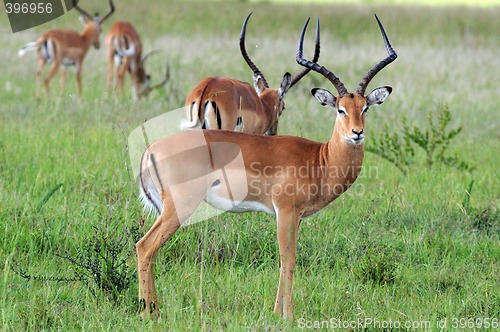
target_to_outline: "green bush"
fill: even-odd
[[[422,151],[425,156],[425,166],[431,167],[437,164],[442,164],[462,170],[472,170],[473,167],[456,156],[450,156],[445,154],[451,142],[462,130],[462,125],[455,129],[447,129],[451,119],[451,113],[447,104],[444,107],[433,112],[428,112],[428,128],[422,129],[416,126],[410,127],[407,123],[406,117],[401,118],[402,130],[392,132],[391,134],[386,123],[383,131],[380,135],[375,134],[366,148],[367,151],[374,153],[392,163],[405,175],[411,166],[419,162],[419,155],[418,151]]]

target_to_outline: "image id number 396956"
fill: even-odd
[[[52,4],[50,3],[36,2],[38,3],[32,2],[20,2],[22,3],[17,2],[11,3],[13,2],[5,2],[6,13],[9,14],[13,13],[16,14],[41,14],[48,13],[48,14],[52,13]]]
[[[488,328],[497,329],[500,327],[500,322],[498,318],[491,318],[487,317],[485,318],[481,317],[479,318],[452,318],[450,322],[451,323],[450,327],[454,329],[470,329],[483,328],[490,329]]]

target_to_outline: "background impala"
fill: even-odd
[[[275,314],[292,317],[292,287],[296,256],[297,233],[301,220],[319,211],[338,197],[353,184],[361,170],[364,155],[365,117],[370,106],[383,103],[392,91],[391,87],[380,87],[365,96],[365,89],[373,77],[382,69],[396,59],[397,55],[391,46],[380,21],[376,18],[381,31],[388,55],[363,77],[355,93],[349,93],[340,80],[334,73],[316,63],[303,58],[303,42],[308,20],[301,33],[297,58],[299,64],[324,76],[335,86],[339,94],[336,98],[326,89],[313,89],[312,93],[320,103],[337,111],[337,116],[331,139],[324,144],[293,136],[273,137],[226,131],[187,131],[161,139],[148,146],[142,158],[140,181],[141,196],[146,205],[160,214],[152,227],[136,245],[139,277],[139,297],[142,317],[150,315],[157,317],[159,308],[154,282],[154,265],[158,250],[195,211],[197,207],[203,200],[216,208],[231,212],[261,211],[276,216],[280,261],[280,275],[274,310]],[[311,169],[305,177],[282,170],[304,168]],[[244,164],[231,162],[239,154]],[[243,200],[234,199],[242,193]],[[185,182],[190,182],[190,186],[181,186]],[[200,141],[204,141],[206,145],[201,147]]]
[[[118,90],[122,95],[124,91],[124,81],[126,73],[129,73],[132,81],[133,91],[133,99],[137,99],[148,95],[151,91],[164,85],[169,80],[169,71],[167,66],[165,77],[163,81],[155,86],[151,87],[151,76],[146,74],[145,65],[146,61],[155,51],[150,52],[142,58],[142,44],[138,33],[130,22],[116,21],[106,36],[106,44],[108,45],[107,56],[108,69],[107,80],[107,90],[108,94],[112,87],[114,78],[114,91]]]
[[[311,70],[306,69],[292,78],[290,73],[285,73],[279,89],[271,89],[262,73],[249,57],[245,47],[245,37],[247,24],[252,13],[250,13],[244,21],[240,35],[240,51],[247,64],[253,70],[254,90],[248,83],[225,77],[208,77],[202,80],[189,94],[185,102],[188,121],[183,124],[186,128],[221,129],[239,131],[247,133],[277,135],[278,121],[283,111],[285,104],[283,100],[286,93],[302,78]],[[316,46],[313,61],[317,61],[319,57],[319,27],[316,36]]]
[[[83,18],[81,18],[84,28],[80,35],[74,30],[53,29],[45,33],[35,42],[28,43],[18,52],[18,56],[22,56],[27,52],[33,50],[37,50],[38,60],[36,75],[37,86],[36,91],[36,99],[40,97],[42,70],[46,63],[52,64],[44,81],[45,89],[48,96],[49,93],[50,82],[59,69],[60,70],[61,80],[61,94],[64,94],[66,77],[65,66],[76,66],[76,76],[78,95],[82,96],[81,76],[83,61],[91,45],[98,49],[100,48],[99,36],[101,32],[101,26],[113,13],[115,9],[112,0],[109,0],[110,11],[101,18],[97,13],[94,17],[78,6],[74,0],[73,1],[74,7],[82,14]]]

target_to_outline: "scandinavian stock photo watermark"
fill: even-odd
[[[337,184],[333,185],[323,180],[327,178],[335,178],[378,177],[378,168],[374,166],[372,167],[352,166],[344,167],[319,165],[311,164],[307,161],[302,165],[283,165],[273,166],[263,165],[259,162],[251,162],[248,171],[253,176],[249,176],[249,187],[258,194],[272,195],[270,194],[300,195],[312,199],[315,197],[333,193],[334,195],[339,196],[345,192],[347,188],[341,184]],[[356,184],[352,183],[348,192],[351,195],[363,195],[365,191],[364,186],[360,183]],[[293,179],[295,180],[282,185],[279,179]],[[279,181],[270,181],[262,184],[260,179],[275,179]],[[363,170],[360,176],[357,175]]]
[[[440,330],[488,329],[496,329],[500,328],[500,322],[499,318],[478,317],[479,318],[446,318],[431,320],[424,319],[414,320],[404,320],[382,319],[366,317],[352,320],[344,320],[337,318],[333,318],[321,320],[311,320],[304,318],[297,319],[297,325],[300,329],[309,330],[362,330],[366,329],[383,330],[393,330],[397,329],[414,330],[422,330],[426,331],[435,329]]]
[[[377,166],[367,167],[349,167],[329,166],[307,162],[299,165],[283,165],[275,166],[265,165],[258,161],[246,163],[238,145],[226,142],[208,143],[201,129],[187,129],[192,132],[188,135],[178,134],[184,131],[182,124],[186,121],[186,108],[179,108],[146,121],[130,133],[128,139],[128,149],[133,177],[139,181],[141,174],[141,160],[149,144],[162,138],[167,151],[163,151],[161,160],[155,160],[156,167],[169,170],[166,174],[170,177],[168,181],[168,188],[172,196],[173,203],[182,220],[186,200],[200,199],[204,200],[192,215],[188,210],[185,215],[186,219],[182,226],[193,224],[216,216],[224,212],[237,210],[238,205],[244,200],[249,192],[256,196],[289,195],[299,195],[312,199],[326,194],[359,196],[365,194],[365,187],[360,178],[378,178],[378,170]],[[325,178],[352,178],[352,183],[348,185],[331,185]],[[215,182],[218,189],[217,202],[212,201],[208,191],[213,187]],[[184,163],[184,169],[170,166]],[[226,200],[221,203],[221,196]],[[358,181],[354,182],[357,176]]]

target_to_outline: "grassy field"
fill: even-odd
[[[500,0],[482,0],[473,2],[466,0],[272,0],[269,2],[280,3],[307,3],[324,4],[328,3],[330,4],[334,3],[341,4],[372,5],[389,5],[387,4],[396,5],[408,5],[431,6],[455,6],[459,5],[464,6],[472,6],[474,7],[479,6],[484,7],[500,5]],[[264,0],[246,0],[253,2],[261,2]]]
[[[105,98],[105,51],[91,49],[84,64],[82,101],[77,98],[73,74],[68,72],[66,95],[58,96],[58,77],[53,82],[51,99],[35,100],[35,53],[16,58],[17,50],[49,28],[79,26],[74,12],[32,30],[12,35],[4,13],[0,25],[0,61],[3,65],[0,80],[0,311],[1,331],[97,331],[300,330],[304,328],[345,326],[373,330],[399,323],[408,330],[478,329],[487,324],[498,327],[500,316],[500,172],[500,113],[498,109],[500,66],[500,8],[427,7],[370,5],[274,4],[225,2],[175,3],[159,1],[146,5],[139,1],[117,0],[114,19],[133,21],[142,36],[146,50],[163,49],[148,65],[154,80],[159,80],[166,58],[171,65],[171,79],[164,90],[154,92],[145,100],[135,103],[129,98]],[[254,12],[247,31],[247,49],[272,86],[279,84],[285,70],[296,74],[300,69],[294,60],[299,32],[307,16],[321,16],[321,63],[336,72],[351,91],[365,72],[386,55],[373,14],[378,13],[400,57],[373,80],[368,89],[390,84],[395,91],[383,105],[372,109],[368,121],[367,147],[386,130],[401,133],[403,116],[411,127],[428,128],[428,119],[447,107],[453,115],[448,129],[463,127],[445,152],[475,167],[466,171],[439,163],[427,167],[425,153],[416,148],[405,175],[391,163],[373,153],[366,153],[364,171],[352,189],[317,215],[303,221],[299,232],[298,259],[294,283],[295,318],[290,323],[272,315],[279,265],[274,218],[263,214],[223,215],[182,229],[158,252],[156,282],[160,305],[159,322],[141,322],[138,317],[136,264],[134,243],[153,221],[145,217],[138,199],[138,188],[131,174],[125,139],[131,131],[146,120],[182,106],[188,91],[203,77],[213,75],[228,76],[250,81],[251,76],[238,51],[238,35],[243,19],[250,10]],[[311,73],[286,96],[287,107],[280,123],[280,132],[324,141],[330,138],[335,114],[317,104],[308,91],[315,85],[335,90],[326,80]],[[101,1],[85,1],[89,11],[105,11]],[[313,32],[309,31],[305,54],[312,54]]]

